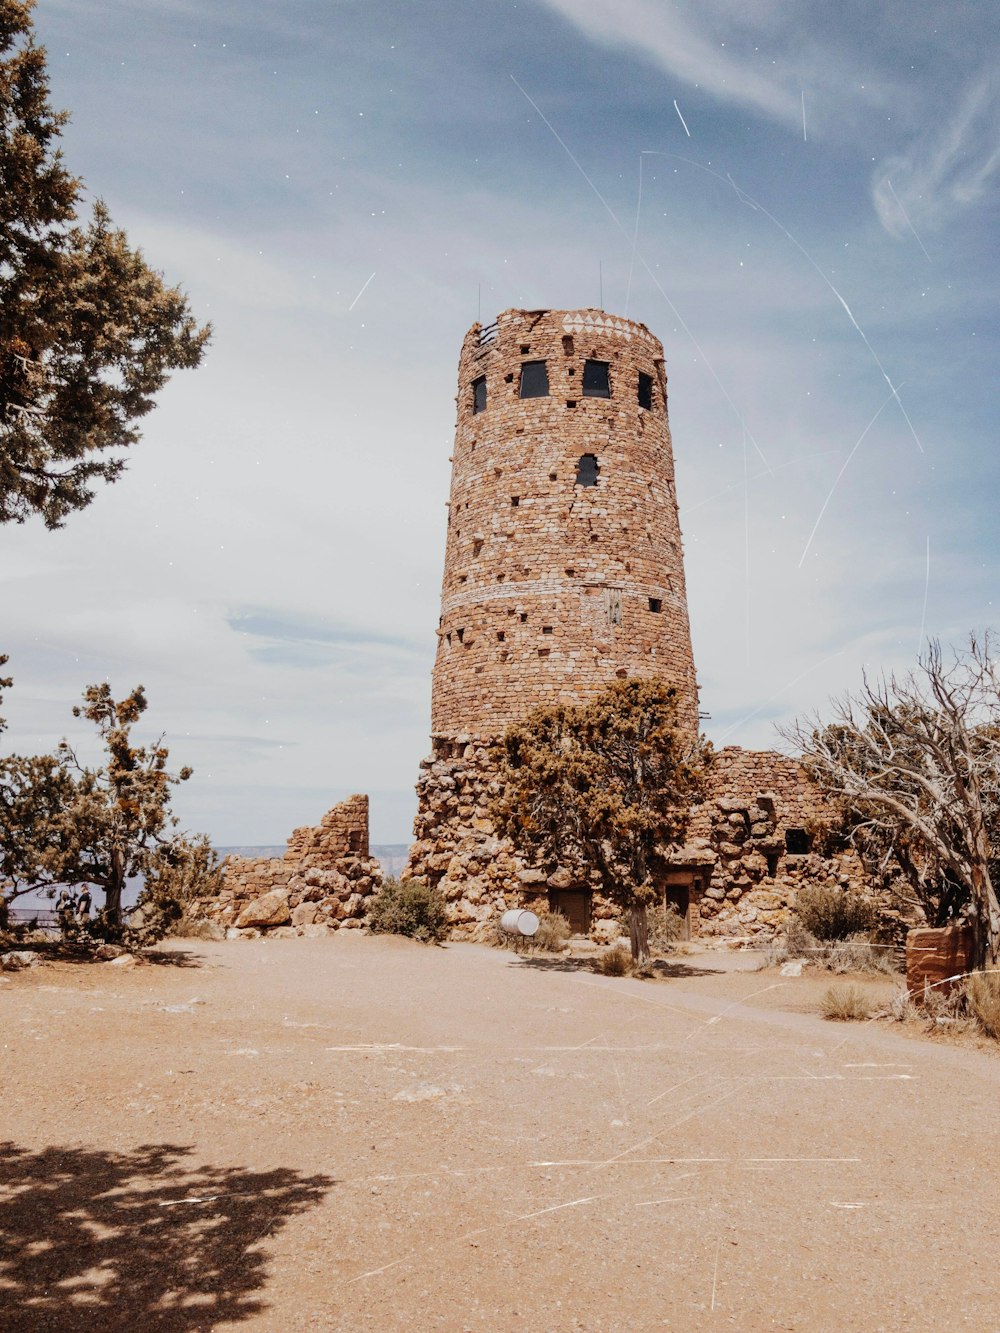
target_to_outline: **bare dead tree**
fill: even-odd
[[[1000,907],[995,886],[1000,854],[1000,678],[990,635],[972,635],[967,647],[946,664],[940,645],[933,641],[914,672],[902,677],[866,678],[860,693],[833,701],[833,721],[823,722],[818,715],[801,719],[780,733],[802,750],[805,766],[821,787],[845,806],[853,838],[885,863],[893,861],[925,907],[929,901],[947,902],[950,914],[966,916],[976,931],[976,965],[996,967],[1000,958]]]

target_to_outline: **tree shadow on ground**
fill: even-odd
[[[193,1333],[259,1315],[269,1307],[259,1294],[267,1281],[265,1242],[294,1216],[317,1204],[336,1182],[325,1175],[306,1176],[286,1167],[265,1171],[192,1164],[190,1148],[167,1144],[142,1146],[128,1152],[51,1148],[33,1152],[8,1143],[0,1145],[0,1326],[14,1330],[99,1330],[103,1333]]]
[[[576,957],[563,955],[517,954],[511,958],[510,965],[530,968],[543,971],[570,972],[598,972],[593,963],[598,955]],[[700,967],[681,962],[656,959],[650,965],[655,978],[677,978],[719,975],[719,969]]]
[[[651,965],[657,977],[677,978],[720,975],[720,969],[709,967],[701,967],[688,963],[671,960],[657,959]]]
[[[574,972],[591,970],[592,958],[538,953],[515,954],[511,957],[509,965],[513,967],[525,967],[543,971]]]

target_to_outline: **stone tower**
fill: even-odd
[[[687,610],[662,344],[643,325],[593,309],[569,311],[506,310],[490,326],[473,325],[463,341],[441,610],[432,692],[433,757],[425,763],[409,873],[438,881],[460,905],[459,919],[478,919],[500,904],[503,851],[490,829],[486,809],[491,766],[490,743],[539,704],[582,703],[619,678],[658,676],[679,688],[682,721],[694,733],[697,727],[697,694]],[[484,880],[477,858],[485,845],[492,858],[485,901],[466,891],[466,880]]]
[[[432,696],[432,736],[442,739],[495,737],[538,704],[581,703],[617,678],[660,676],[679,687],[685,720],[695,728],[697,715],[695,678],[688,621],[662,346],[643,325],[596,311],[507,311],[490,327],[473,326],[463,342],[440,623]]]

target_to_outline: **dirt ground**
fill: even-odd
[[[323,940],[177,942],[160,965],[49,965],[0,978],[0,1329],[180,1333],[196,1330],[645,1330],[650,1329],[919,1330],[1000,1328],[996,1166],[1000,1144],[1000,1055],[904,1036],[881,1025],[830,1025],[814,1015],[829,980],[750,971],[743,956],[700,952],[677,958],[671,977],[657,983],[599,977],[568,962],[454,943],[442,949],[346,932]]]

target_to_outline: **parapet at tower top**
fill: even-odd
[[[629,340],[636,338],[643,339],[662,353],[662,345],[645,324],[593,307],[563,310],[543,309],[523,309],[511,307],[500,312],[492,323],[484,325],[478,320],[470,329],[467,338],[476,338],[481,346],[495,342],[501,330],[515,324],[533,327],[542,322],[560,321],[568,336],[592,332],[597,334],[616,336]]]

